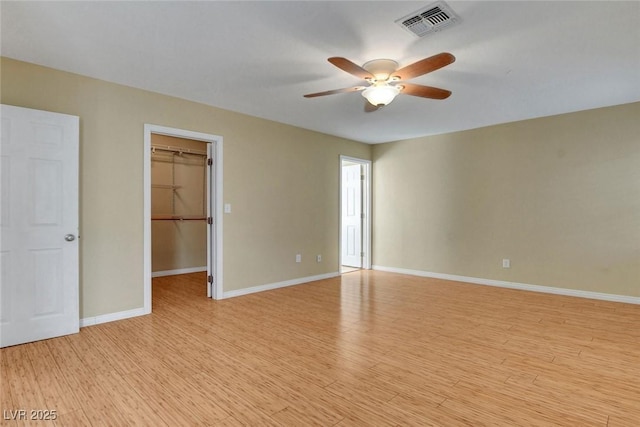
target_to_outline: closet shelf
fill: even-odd
[[[208,155],[206,151],[194,149],[173,146],[165,145],[160,145],[154,144],[151,148],[152,154],[156,152],[156,150],[161,151],[171,152],[178,155],[187,154],[197,155],[206,157]]]
[[[181,186],[177,185],[159,184],[152,184],[151,187],[154,188],[169,189],[173,189],[173,190],[181,188]]]

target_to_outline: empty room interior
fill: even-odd
[[[276,1],[0,2],[1,202],[0,387],[3,425],[110,426],[151,425],[261,426],[575,426],[632,427],[640,425],[640,1],[549,2],[428,1]]]

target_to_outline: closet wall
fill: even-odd
[[[206,257],[207,253],[206,240],[207,227],[206,222],[206,157],[207,143],[198,141],[153,134],[152,138],[151,171],[152,259],[152,272],[156,275],[177,274],[195,271],[206,270]]]

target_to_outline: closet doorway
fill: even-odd
[[[222,298],[222,217],[221,213],[222,187],[222,137],[151,125],[145,125],[145,215],[145,312],[151,312],[151,278],[201,272],[203,279],[202,288],[210,298]]]
[[[207,229],[209,198],[207,177],[208,143],[201,141],[156,134],[151,135],[151,197],[152,277],[172,276],[182,274],[207,271]]]

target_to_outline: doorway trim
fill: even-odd
[[[362,226],[362,250],[365,254],[362,258],[362,269],[371,269],[372,265],[372,259],[371,228],[372,224],[371,217],[371,175],[372,161],[343,155],[340,155],[340,160],[339,167],[340,171],[339,182],[340,192],[339,197],[340,201],[339,206],[339,238],[338,265],[342,266],[342,212],[343,208],[342,203],[343,188],[342,183],[342,167],[344,161],[360,164],[362,167],[363,178],[362,211],[364,218]]]
[[[143,217],[144,253],[143,260],[144,278],[144,313],[148,314],[152,312],[151,229],[151,134],[157,134],[188,139],[203,141],[211,144],[213,159],[214,176],[211,177],[213,184],[210,189],[211,211],[214,222],[212,233],[208,233],[212,239],[210,256],[214,258],[211,267],[214,280],[209,289],[210,296],[215,299],[223,298],[223,176],[223,140],[221,136],[150,124],[144,124],[143,183]]]

